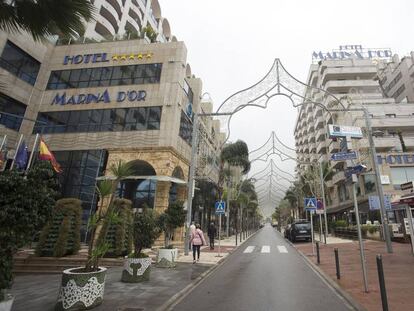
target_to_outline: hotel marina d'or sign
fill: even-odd
[[[116,53],[109,56],[108,53],[79,54],[75,55],[66,55],[63,61],[63,65],[74,64],[79,64],[100,63],[106,63],[111,61],[118,61],[123,62],[121,61],[142,60],[148,60],[152,58],[153,54],[152,52],[142,52],[138,53]]]
[[[387,48],[362,48],[362,45],[341,45],[338,50],[332,50],[331,52],[313,51],[312,56],[312,61],[329,60],[336,60],[356,58],[357,59],[389,59],[392,57],[392,53],[391,49]]]
[[[66,92],[60,94],[56,94],[52,101],[51,105],[76,105],[80,104],[103,103],[111,103],[111,96],[107,89],[102,92],[92,93],[85,93],[73,95],[67,95]],[[116,93],[115,100],[117,102],[123,102],[126,100],[130,102],[139,101],[145,101],[146,97],[146,91],[142,90],[137,91],[133,90],[129,90],[127,91],[119,91]]]

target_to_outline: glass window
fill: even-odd
[[[145,64],[95,68],[87,68],[67,70],[57,71],[52,71],[49,78],[47,89],[57,89],[82,88],[100,86],[111,86],[126,85],[150,83],[159,83],[162,69],[162,64],[157,63],[155,64]]]
[[[33,85],[35,84],[40,67],[40,62],[39,62],[24,51],[9,41],[7,41],[3,50],[2,54],[0,58],[0,67],[8,71],[30,84]]]
[[[0,93],[0,124],[12,130],[19,131],[22,121],[22,120],[19,116],[23,117],[25,113],[26,109],[26,105],[23,104],[17,101],[12,98]],[[10,115],[3,114],[8,112]],[[4,112],[2,115],[1,112]]]
[[[391,170],[391,174],[392,182],[394,186],[395,189],[401,189],[400,185],[407,182],[414,181],[414,167],[392,167]]]
[[[139,108],[129,108],[107,109],[86,110],[51,112],[43,112],[38,114],[37,123],[34,128],[33,133],[42,133],[42,128],[44,133],[71,133],[109,131],[124,131],[147,130],[158,130],[160,127],[160,120],[162,111],[161,107],[143,107]],[[45,125],[40,122],[46,122]]]
[[[181,118],[180,125],[179,136],[190,145],[191,145],[192,137],[192,123],[183,111],[181,111]]]
[[[368,175],[363,175],[364,181],[365,194],[368,194],[376,191],[376,188],[375,175],[371,174],[366,174]]]

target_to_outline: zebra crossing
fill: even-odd
[[[288,252],[286,246],[281,245],[277,245],[277,247],[276,248],[272,248],[272,247],[268,245],[264,245],[262,246],[248,246],[244,249],[243,253],[247,254],[257,252],[265,254],[271,253],[272,250],[274,250],[281,254],[287,254]]]

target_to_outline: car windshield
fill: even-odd
[[[310,223],[298,223],[300,224],[295,224],[295,227],[300,230],[305,230],[310,229]]]

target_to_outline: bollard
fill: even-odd
[[[316,246],[317,258],[317,263],[319,266],[320,262],[320,253],[319,246],[319,242],[316,242]]]
[[[335,257],[336,270],[336,274],[338,281],[340,278],[340,268],[339,259],[338,248],[336,248],[334,249]]]
[[[383,268],[382,260],[382,256],[380,254],[376,256],[376,258],[378,274],[380,289],[382,304],[382,310],[384,311],[388,311],[388,303],[386,290],[385,286],[385,282]]]

